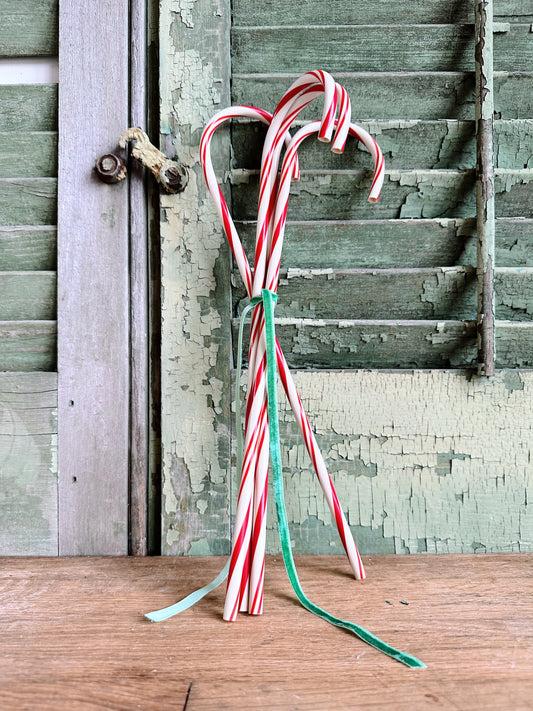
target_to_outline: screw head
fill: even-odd
[[[104,182],[110,184],[116,183],[124,179],[128,170],[122,158],[114,154],[104,154],[96,161],[95,170],[100,179]]]
[[[163,167],[160,173],[160,182],[168,193],[178,193],[184,190],[188,183],[189,178],[187,169],[179,163],[168,161]]]

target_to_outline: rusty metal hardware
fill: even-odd
[[[169,159],[151,143],[147,135],[142,129],[133,127],[126,130],[119,139],[119,145],[124,149],[129,141],[134,141],[135,145],[131,149],[131,155],[143,164],[148,169],[152,172],[158,182],[167,193],[178,193],[184,190],[188,183],[188,173],[186,168],[176,161]]]
[[[113,184],[121,181],[126,176],[127,170],[125,163],[119,156],[110,153],[102,155],[97,161],[95,167],[96,173],[103,182]]]

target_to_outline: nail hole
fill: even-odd
[[[70,407],[74,406],[74,402],[73,400],[69,400],[69,405]]]
[[[72,477],[72,482],[75,483],[77,482],[77,477],[75,476]]]

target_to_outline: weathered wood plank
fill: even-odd
[[[369,25],[339,26],[334,23],[321,27],[314,24],[306,27],[304,33],[300,21],[297,25],[265,27],[234,27],[232,31],[232,53],[233,69],[236,73],[291,72],[303,73],[316,66],[329,72],[383,72],[402,71],[441,72],[474,70],[474,29],[472,25]],[[500,71],[530,72],[533,57],[533,45],[531,41],[530,24],[510,25],[508,32],[494,33],[494,67]]]
[[[476,278],[474,266],[461,267],[400,269],[290,269],[281,271],[279,287],[279,299],[275,314],[280,318],[397,319],[474,319],[476,314]],[[496,318],[517,321],[530,321],[533,317],[533,268],[495,268]],[[233,290],[234,308],[239,313],[248,300],[236,272],[233,279],[240,285]]]
[[[60,7],[59,78],[60,97],[59,186],[60,192],[58,230],[58,379],[59,554],[128,554],[129,366],[129,307],[128,184],[105,185],[94,176],[94,160],[112,149],[129,122],[129,5],[127,1],[82,0],[74,5],[63,2]]]
[[[497,351],[496,358],[496,367],[501,368],[516,368],[520,369],[529,368],[533,368],[533,331],[531,323],[524,321],[501,321],[495,320],[496,346]],[[509,373],[508,376],[510,380],[515,377],[515,373]]]
[[[42,133],[22,133],[6,132],[0,134],[0,178],[52,177],[57,176],[57,136],[56,132]]]
[[[405,73],[399,72],[368,74],[342,73],[335,71],[334,76],[348,91],[354,108],[352,113],[353,121],[368,119],[394,120],[419,119],[427,120],[448,119],[472,120],[474,116],[474,73],[425,73],[421,72]],[[284,93],[296,78],[297,74],[235,74],[232,78],[232,103],[256,105],[267,110],[273,111]],[[529,90],[533,80],[533,74],[496,72],[494,76],[496,117],[500,119],[531,118],[533,114],[533,95]],[[300,118],[316,118],[316,105],[303,111]]]
[[[163,520],[162,549],[163,554],[205,552],[227,553],[229,549],[230,451],[230,324],[229,253],[216,210],[206,189],[198,156],[200,135],[206,123],[216,111],[229,105],[230,70],[229,39],[231,12],[229,0],[177,6],[172,0],[164,0],[160,5],[161,110],[160,117],[164,149],[177,152],[182,162],[189,167],[190,184],[180,196],[161,196],[162,284],[162,347],[161,351]],[[212,146],[213,161],[222,176],[229,166],[230,149],[228,131],[221,130]],[[175,92],[177,86],[186,87],[186,91]]]
[[[148,605],[163,607],[219,573],[220,557],[187,558],[3,559],[1,581],[6,619],[0,670],[2,681],[0,703],[8,710],[70,711],[106,709],[129,710],[246,711],[340,709],[384,711],[426,711],[432,708],[495,711],[528,709],[533,691],[533,651],[530,555],[473,555],[471,542],[464,544],[470,555],[440,556],[364,556],[368,577],[364,584],[351,581],[343,558],[332,556],[299,556],[296,563],[301,583],[310,599],[345,619],[355,620],[390,643],[422,659],[429,667],[423,671],[410,671],[351,636],[317,619],[298,606],[279,555],[266,560],[265,611],[262,617],[239,616],[239,623],[225,626],[220,617],[224,593],[223,585],[186,614],[166,624],[148,624],[138,615]],[[472,501],[443,501],[438,495],[453,487],[455,476],[435,477],[425,490],[417,481],[416,492],[423,497],[391,502],[395,511],[427,507],[441,521],[449,510],[469,511]],[[512,510],[514,482],[508,481],[497,497]],[[328,539],[329,529],[319,521],[314,539]],[[111,600],[120,610],[120,622],[108,612]],[[369,477],[359,477],[360,488],[366,482],[371,489]],[[494,484],[479,477],[484,490]],[[471,518],[463,527],[473,529]],[[435,525],[428,516],[427,529]]]
[[[57,180],[53,178],[1,178],[0,183],[0,225],[52,225],[56,223],[57,217]]]
[[[22,270],[41,271],[54,271],[56,267],[56,240],[57,236],[56,229],[51,227],[0,227],[0,248],[1,260],[0,264],[2,269],[16,271]]]
[[[282,260],[282,265],[291,268],[312,268],[316,269],[421,267],[465,265],[476,265],[476,248],[475,219],[465,219],[426,219],[335,221],[331,220],[288,222],[286,226]],[[533,266],[533,220],[501,218],[496,221],[496,263],[503,267],[516,267]],[[235,223],[246,252],[253,259],[256,225],[254,221]]]
[[[234,23],[241,26],[280,25],[293,25],[296,18],[301,26],[308,25],[346,25],[383,24],[387,25],[469,23],[474,22],[474,12],[472,4],[468,2],[448,2],[441,0],[397,0],[393,2],[377,3],[372,0],[336,0],[328,5],[306,2],[301,3],[296,14],[293,5],[282,0],[269,0],[267,8],[262,0],[234,0],[232,7],[233,11]],[[533,22],[533,11],[527,2],[520,0],[495,0],[494,5],[494,15],[499,21],[514,22]]]
[[[383,369],[473,367],[476,361],[476,334],[475,321],[377,321],[326,319],[304,319],[276,318],[276,333],[290,368],[336,370],[337,369],[374,368]],[[234,344],[236,340],[238,324],[236,319],[233,324]],[[248,335],[245,339],[246,353],[248,345]]]
[[[0,479],[2,495],[0,499],[0,550],[3,555],[57,555],[57,471],[56,456],[57,434],[56,412],[57,402],[57,376],[53,373],[0,373]],[[0,350],[5,346],[5,339],[0,336]],[[4,357],[0,353],[0,363]]]
[[[301,369],[347,370],[357,368],[386,369],[469,368],[475,369],[477,360],[476,327],[475,320],[453,321],[444,319],[437,321],[326,319],[302,319],[280,318],[276,320],[276,332],[290,367]],[[496,321],[497,368],[533,368],[533,324],[529,322]],[[234,358],[236,363],[237,356],[236,347],[239,320],[235,319],[233,325]],[[245,336],[245,355],[249,342]]]
[[[55,319],[56,313],[56,272],[33,272],[29,271],[13,272],[0,271],[0,320],[48,320]]]
[[[455,320],[476,318],[476,283],[475,268],[468,266],[462,267],[411,269],[357,269],[331,270],[291,269],[282,271],[278,290],[279,298],[276,308],[277,318],[344,319],[420,319],[425,320],[442,319]],[[241,283],[240,288],[234,289],[235,307],[238,313],[248,300]]]
[[[371,173],[367,171],[325,171],[319,172],[303,170],[299,181],[292,184],[288,215],[292,220],[315,219],[373,219],[473,217],[476,213],[475,200],[475,176],[473,171],[389,171],[386,176],[380,200],[374,204],[368,203],[367,196],[371,181]],[[496,216],[533,218],[533,171],[529,169],[524,171],[500,171],[496,176]],[[258,173],[249,171],[232,171],[230,178],[233,183],[233,215],[235,219],[248,220],[256,217],[258,190]]]
[[[58,46],[58,0],[18,0],[14,3],[10,0],[0,0],[0,16],[3,20],[0,24],[0,56],[49,56],[57,54]]]
[[[440,121],[383,121],[361,122],[362,126],[376,138],[384,154],[387,169],[471,169],[475,167],[475,122],[445,120]],[[533,147],[531,137],[533,133],[533,120],[495,121],[495,167],[515,169],[533,167]],[[311,139],[303,143],[298,152],[301,167],[305,169],[337,169],[341,168],[368,169],[371,165],[371,158],[356,140],[348,140],[343,156],[333,154],[327,145]],[[235,122],[232,128],[233,168],[260,169],[261,153],[267,128],[258,122]]]
[[[39,85],[0,85],[0,132],[13,131],[18,132],[53,131],[57,131],[57,84],[41,84]]]
[[[21,372],[36,371],[51,372],[56,370],[56,362],[57,327],[55,321],[22,321],[0,321],[0,371],[8,371]]]
[[[530,321],[533,316],[533,270],[525,268],[500,268],[496,267],[494,277],[495,299],[495,311],[497,319],[508,319],[512,321]]]

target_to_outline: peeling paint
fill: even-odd
[[[194,28],[193,13],[193,9],[197,1],[198,0],[177,0],[176,4],[178,7],[178,9],[173,11],[172,15],[176,15],[185,26],[190,29]]]
[[[164,553],[186,553],[192,550],[214,553],[226,552],[229,546],[229,514],[227,505],[229,456],[229,261],[227,247],[215,208],[205,187],[198,154],[201,131],[218,108],[223,97],[227,104],[229,85],[222,81],[219,44],[226,46],[229,15],[224,3],[214,3],[208,27],[193,23],[194,1],[177,3],[164,0],[161,11],[161,62],[160,81],[162,134],[166,134],[181,162],[189,168],[189,185],[180,196],[161,196],[162,306],[162,477],[164,522],[162,548]],[[229,152],[213,141],[213,160],[229,159]],[[166,145],[167,156],[173,148]]]
[[[533,551],[533,509],[528,505],[533,471],[531,456],[533,421],[533,373],[522,371],[512,378],[504,371],[490,381],[452,371],[380,372],[360,371],[296,373],[297,386],[330,469],[339,497],[355,533],[366,529],[374,532],[361,547],[365,552],[379,552],[379,541],[394,541],[394,552],[494,552]],[[330,552],[341,552],[340,543],[330,529],[333,524],[287,406],[282,405],[283,452],[288,512],[299,550],[313,551],[324,548],[323,534]],[[278,552],[274,511],[269,509],[269,552]],[[356,473],[371,465],[371,477]],[[297,533],[300,525],[305,526],[305,533]],[[308,521],[316,520],[311,532]],[[338,466],[341,452],[344,461]]]

